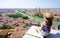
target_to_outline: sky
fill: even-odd
[[[60,0],[0,0],[0,8],[60,8]]]

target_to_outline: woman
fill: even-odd
[[[44,16],[44,21],[39,28],[36,28],[37,32],[40,32],[38,33],[44,36],[44,38],[46,38],[48,36],[51,30],[51,28],[53,20],[53,14],[51,13],[45,13]]]

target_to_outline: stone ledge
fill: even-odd
[[[35,27],[37,26],[32,26],[25,34],[23,37],[24,38],[43,38],[43,36],[41,36],[37,31],[36,33]],[[60,38],[60,31],[58,30],[54,30],[52,28],[50,34],[48,38]]]

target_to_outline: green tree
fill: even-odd
[[[4,26],[0,27],[0,29],[7,29],[7,26],[3,25]]]
[[[18,18],[20,17],[24,19],[29,19],[28,16],[25,16],[19,13],[15,13],[17,14],[12,14],[8,15],[9,17]]]
[[[21,18],[25,19],[29,19],[28,16],[24,16]]]
[[[40,18],[43,18],[43,14],[39,13],[41,14],[36,14],[34,15]]]
[[[58,29],[60,29],[60,23],[58,26]]]
[[[60,21],[60,18],[56,18],[57,21]]]
[[[16,18],[24,16],[22,14],[18,13],[15,14],[11,14],[7,16],[11,17]]]
[[[38,16],[42,18],[43,18],[43,14],[39,14]]]

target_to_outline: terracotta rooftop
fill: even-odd
[[[30,24],[32,22],[29,20],[24,20],[25,25],[26,24]]]
[[[36,25],[40,22],[37,21],[31,21],[31,24]]]
[[[8,34],[8,30],[7,29],[5,30],[0,31],[0,35],[6,36],[4,35]]]
[[[25,32],[26,34],[27,29],[25,28],[16,27],[14,32],[12,32],[14,33],[10,35],[10,38],[22,38],[24,34]],[[18,30],[17,31],[17,29],[18,29]]]

